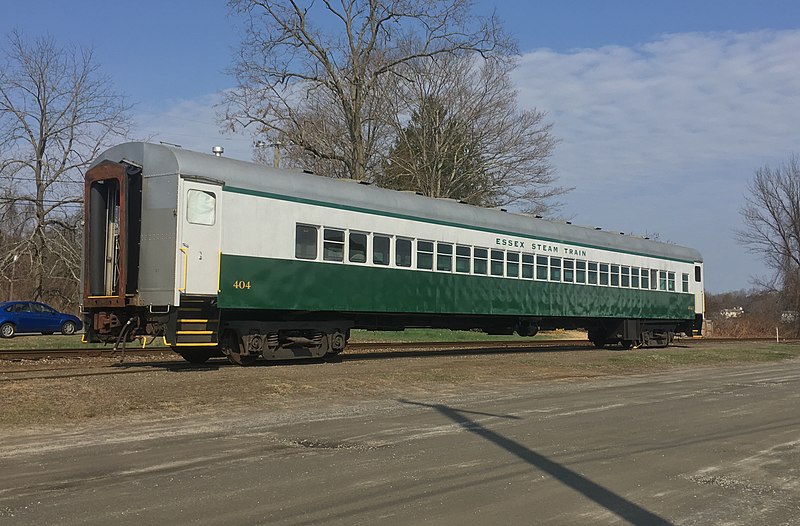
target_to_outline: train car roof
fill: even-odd
[[[94,161],[93,166],[104,160],[116,162],[126,161],[141,166],[145,177],[176,174],[213,179],[224,183],[227,188],[255,194],[278,195],[336,206],[449,225],[470,227],[505,235],[533,237],[540,240],[573,244],[592,248],[607,249],[683,261],[702,262],[702,256],[697,250],[667,243],[512,213],[464,204],[452,200],[438,199],[339,180],[292,170],[282,170],[255,163],[202,153],[166,145],[141,142],[131,142],[112,147],[104,152]]]

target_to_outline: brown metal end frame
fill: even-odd
[[[83,294],[85,307],[122,307],[126,305],[127,259],[128,210],[126,165],[106,160],[86,172],[85,178],[84,199],[84,275]],[[116,294],[109,295],[102,291],[92,290],[92,281],[101,269],[93,267],[92,262],[103,256],[94,253],[99,247],[92,247],[93,229],[99,227],[99,219],[92,216],[93,199],[92,194],[93,184],[101,181],[116,181],[118,190],[119,218],[119,244],[117,286]],[[100,213],[95,209],[94,214]]]

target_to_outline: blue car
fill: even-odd
[[[67,335],[71,335],[82,328],[82,323],[78,317],[69,314],[61,313],[47,305],[37,302],[12,301],[0,303],[0,336],[7,338],[13,337],[17,333],[23,333],[36,332],[46,334],[57,332]]]

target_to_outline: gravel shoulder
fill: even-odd
[[[97,425],[105,421],[140,419],[165,419],[204,415],[219,417],[251,411],[280,413],[289,410],[349,406],[413,395],[440,396],[502,392],[506,389],[542,382],[572,380],[608,376],[643,375],[681,368],[711,368],[800,358],[800,345],[756,342],[706,342],[688,339],[668,349],[624,351],[617,349],[595,350],[565,346],[553,349],[514,351],[482,350],[457,351],[416,349],[391,349],[346,353],[336,362],[315,361],[273,364],[266,363],[244,368],[230,365],[224,360],[212,361],[201,367],[190,366],[177,357],[173,358],[156,355],[124,360],[109,357],[72,360],[42,360],[26,362],[0,362],[0,429],[5,435],[34,433],[50,427]]]

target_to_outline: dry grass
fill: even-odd
[[[470,391],[497,391],[509,386],[556,379],[651,373],[683,367],[714,367],[756,362],[765,362],[800,357],[800,345],[788,344],[736,342],[716,343],[692,342],[661,350],[555,350],[500,353],[496,352],[468,352],[451,355],[434,352],[353,353],[340,363],[308,362],[289,365],[261,364],[246,368],[231,366],[222,360],[197,368],[188,368],[182,362],[142,360],[119,364],[108,358],[96,358],[77,361],[16,364],[0,362],[0,429],[39,424],[57,425],[117,417],[150,416],[156,418],[202,412],[216,413],[251,408],[266,410],[331,403],[356,404],[363,401],[419,394],[439,395]],[[41,378],[22,379],[22,374]],[[89,375],[63,377],[71,373]]]

